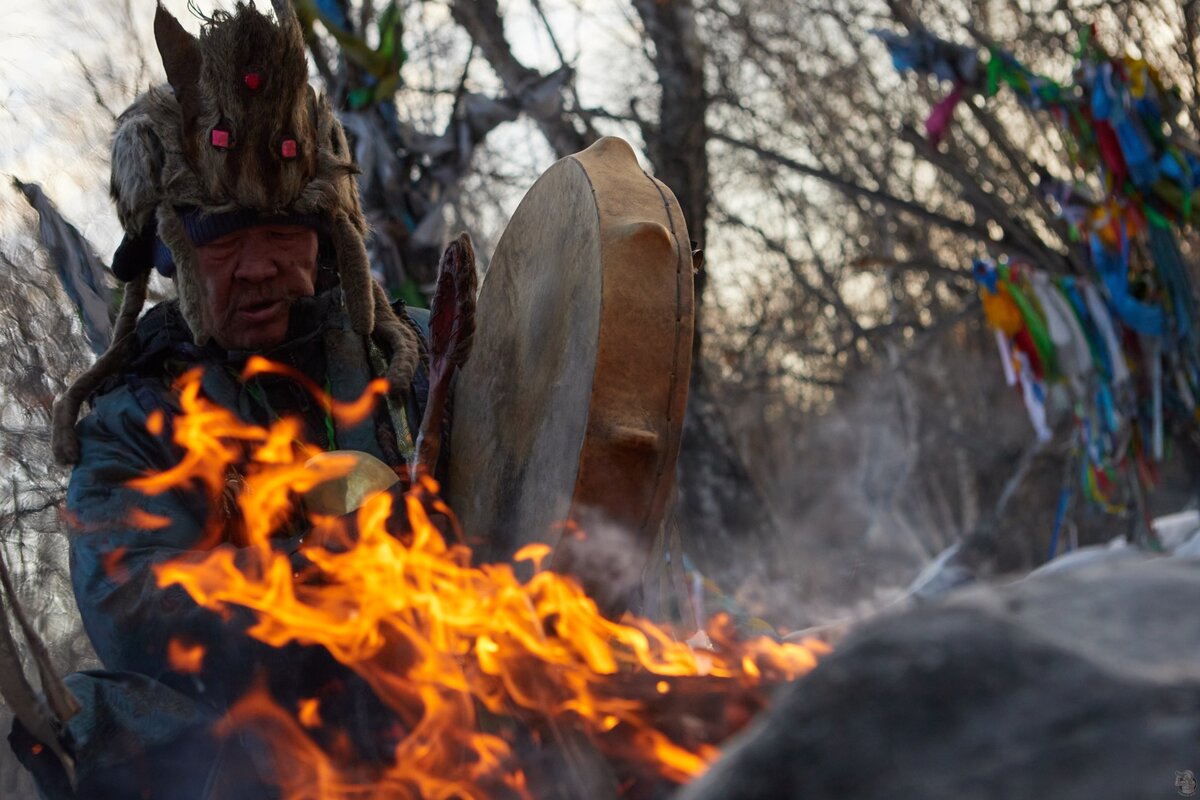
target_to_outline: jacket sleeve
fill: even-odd
[[[247,609],[234,609],[223,615],[200,607],[178,586],[163,589],[157,585],[154,567],[170,559],[199,557],[208,502],[200,489],[177,489],[150,497],[128,486],[129,480],[176,465],[180,452],[146,430],[146,415],[128,391],[118,390],[99,399],[92,413],[80,423],[81,460],[71,476],[66,503],[71,524],[70,560],[73,586],[85,628],[106,669],[142,673],[221,710],[239,697],[255,681],[265,681],[276,697],[298,697],[314,690],[342,671],[324,649],[294,645],[275,649],[244,633],[254,620]],[[174,671],[167,654],[172,639],[206,648],[201,669],[195,676]],[[167,525],[150,530],[136,524],[143,513],[167,519]]]

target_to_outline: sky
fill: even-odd
[[[109,71],[131,84],[137,72],[136,41],[124,28],[122,19],[85,4],[53,0],[34,2],[0,0],[0,177],[0,200],[9,208],[14,198],[7,179],[14,177],[41,183],[63,212],[104,252],[112,250],[121,235],[107,197],[107,154],[113,118],[96,103],[95,94],[84,79],[80,62]],[[186,12],[186,0],[166,0],[172,10]],[[119,8],[122,1],[101,0],[97,5]],[[139,33],[147,43],[151,16]],[[112,106],[119,93],[111,91],[107,99]]]

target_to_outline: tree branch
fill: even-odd
[[[580,132],[573,123],[574,114],[567,110],[562,87],[573,80],[572,70],[565,65],[553,74],[545,75],[522,64],[515,56],[504,34],[503,21],[496,0],[452,0],[450,8],[454,20],[465,29],[498,76],[508,93],[519,102],[521,107],[537,124],[558,156],[562,157],[584,149],[596,139],[594,134]]]

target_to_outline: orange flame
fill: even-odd
[[[351,403],[342,403],[333,398],[314,383],[308,376],[293,368],[266,359],[259,356],[253,356],[247,362],[242,374],[242,379],[246,380],[261,374],[273,374],[285,376],[301,384],[318,402],[322,409],[329,411],[338,421],[348,425],[353,425],[365,419],[371,412],[378,397],[387,393],[388,387],[386,379],[378,378],[370,382],[362,396]]]
[[[116,584],[122,584],[128,579],[129,575],[128,571],[122,562],[127,551],[126,547],[118,547],[105,553],[102,559],[102,565],[105,575]]]
[[[131,526],[145,530],[157,530],[170,526],[171,520],[164,516],[150,513],[141,508],[134,507],[130,512],[128,516],[128,522]]]
[[[536,730],[568,725],[582,731],[604,752],[639,763],[671,782],[683,782],[699,775],[718,754],[712,743],[659,729],[664,705],[686,714],[689,690],[736,697],[762,684],[793,679],[811,669],[826,648],[815,640],[789,645],[766,638],[739,643],[728,618],[718,614],[708,630],[716,648],[698,652],[652,622],[627,615],[621,623],[606,619],[573,579],[541,568],[551,549],[538,543],[521,549],[516,560],[532,564],[533,577],[521,581],[510,564],[472,565],[469,547],[447,543],[429,514],[450,514],[427,477],[399,498],[386,491],[370,497],[355,514],[357,537],[350,547],[309,546],[304,552],[314,567],[297,578],[288,557],[270,548],[270,537],[296,510],[294,496],[351,468],[336,458],[305,466],[314,448],[294,444],[301,425],[284,419],[268,429],[245,424],[200,395],[200,374],[193,370],[179,384],[183,415],[173,422],[174,437],[186,453],[175,468],[131,482],[149,494],[197,481],[214,495],[224,489],[226,472],[236,463],[245,480],[236,502],[246,530],[246,551],[235,561],[233,548],[214,548],[203,558],[169,562],[156,568],[160,587],[180,585],[200,605],[218,612],[240,605],[256,614],[250,635],[278,648],[292,643],[321,646],[365,680],[377,697],[409,727],[395,746],[391,766],[369,777],[343,763],[305,731],[323,726],[316,699],[301,701],[295,716],[278,706],[261,689],[246,696],[226,715],[223,731],[249,725],[264,735],[286,763],[301,765],[281,787],[290,799],[527,796],[526,779],[506,738],[481,729],[481,714],[517,719]],[[335,526],[340,520],[313,518],[315,527]],[[403,501],[403,514],[392,514],[395,500]],[[275,369],[255,361],[257,373]]]
[[[321,719],[319,709],[319,700],[315,698],[307,698],[300,701],[297,716],[302,725],[307,728],[315,728],[321,726]]]
[[[202,668],[206,649],[203,645],[186,642],[178,638],[172,638],[168,644],[167,654],[169,663],[174,670],[186,674],[199,674]]]

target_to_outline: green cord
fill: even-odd
[[[325,422],[328,446],[328,450],[332,451],[337,449],[335,428],[331,413],[331,409],[328,404],[325,409]],[[331,381],[328,375],[326,375],[324,390],[328,397],[332,399],[332,390]]]

